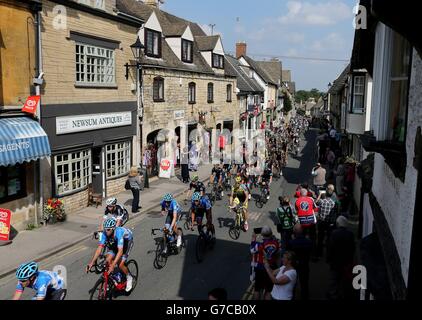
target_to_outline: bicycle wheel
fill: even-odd
[[[263,208],[264,203],[263,200],[263,196],[261,195],[256,199],[255,203],[258,208]]]
[[[105,282],[103,277],[101,277],[96,283],[93,288],[89,291],[90,293],[90,300],[112,300],[112,286],[110,281],[108,285],[106,290],[105,287]]]
[[[191,228],[191,221],[187,219],[186,219],[184,223],[184,229],[186,230],[190,230]]]
[[[199,234],[196,244],[196,258],[199,264],[200,263],[203,261],[204,257],[205,250],[206,246],[206,241],[201,234],[200,236]]]
[[[134,260],[129,260],[131,261],[127,262],[126,266],[128,269],[129,273],[132,277],[133,279],[132,284],[132,288],[130,292],[132,292],[135,288],[137,284],[138,280],[138,274],[139,270],[137,262]]]
[[[162,269],[166,264],[168,256],[167,253],[163,253],[165,246],[163,239],[161,241],[157,243],[156,251],[156,255],[154,260],[154,264],[153,264],[156,269]]]
[[[236,216],[235,225],[230,227],[229,231],[229,235],[232,239],[237,240],[240,236],[240,218],[237,213]]]

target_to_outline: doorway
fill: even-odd
[[[104,171],[102,157],[103,152],[103,148],[101,147],[94,147],[92,150],[92,182],[93,192],[99,194],[103,194],[104,197],[104,195],[103,191],[104,187],[103,174]]]

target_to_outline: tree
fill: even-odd
[[[296,92],[295,102],[299,103],[302,101],[302,102],[306,102],[309,98],[313,98],[317,101],[324,93],[315,88],[314,88],[309,91],[305,90],[300,90]]]
[[[292,105],[291,100],[286,93],[285,95],[284,93],[284,97],[283,99],[284,103],[283,112],[286,114],[292,110]]]

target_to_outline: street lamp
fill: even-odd
[[[145,47],[140,40],[139,36],[137,36],[136,42],[131,45],[130,47],[136,62],[137,63],[133,65],[125,64],[126,70],[126,81],[129,77],[129,67],[136,67],[136,83],[138,106],[138,113],[140,136],[139,148],[140,148],[139,156],[140,156],[139,160],[142,159],[143,150],[142,146],[143,138],[143,100],[142,87],[143,83],[142,70],[141,60],[144,53]],[[140,161],[140,165],[142,166],[142,161]],[[137,85],[139,81],[139,86]]]

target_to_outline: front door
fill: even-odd
[[[95,147],[94,149],[93,147],[92,162],[92,180],[93,192],[99,194],[103,194],[103,170],[102,151],[102,147]]]

